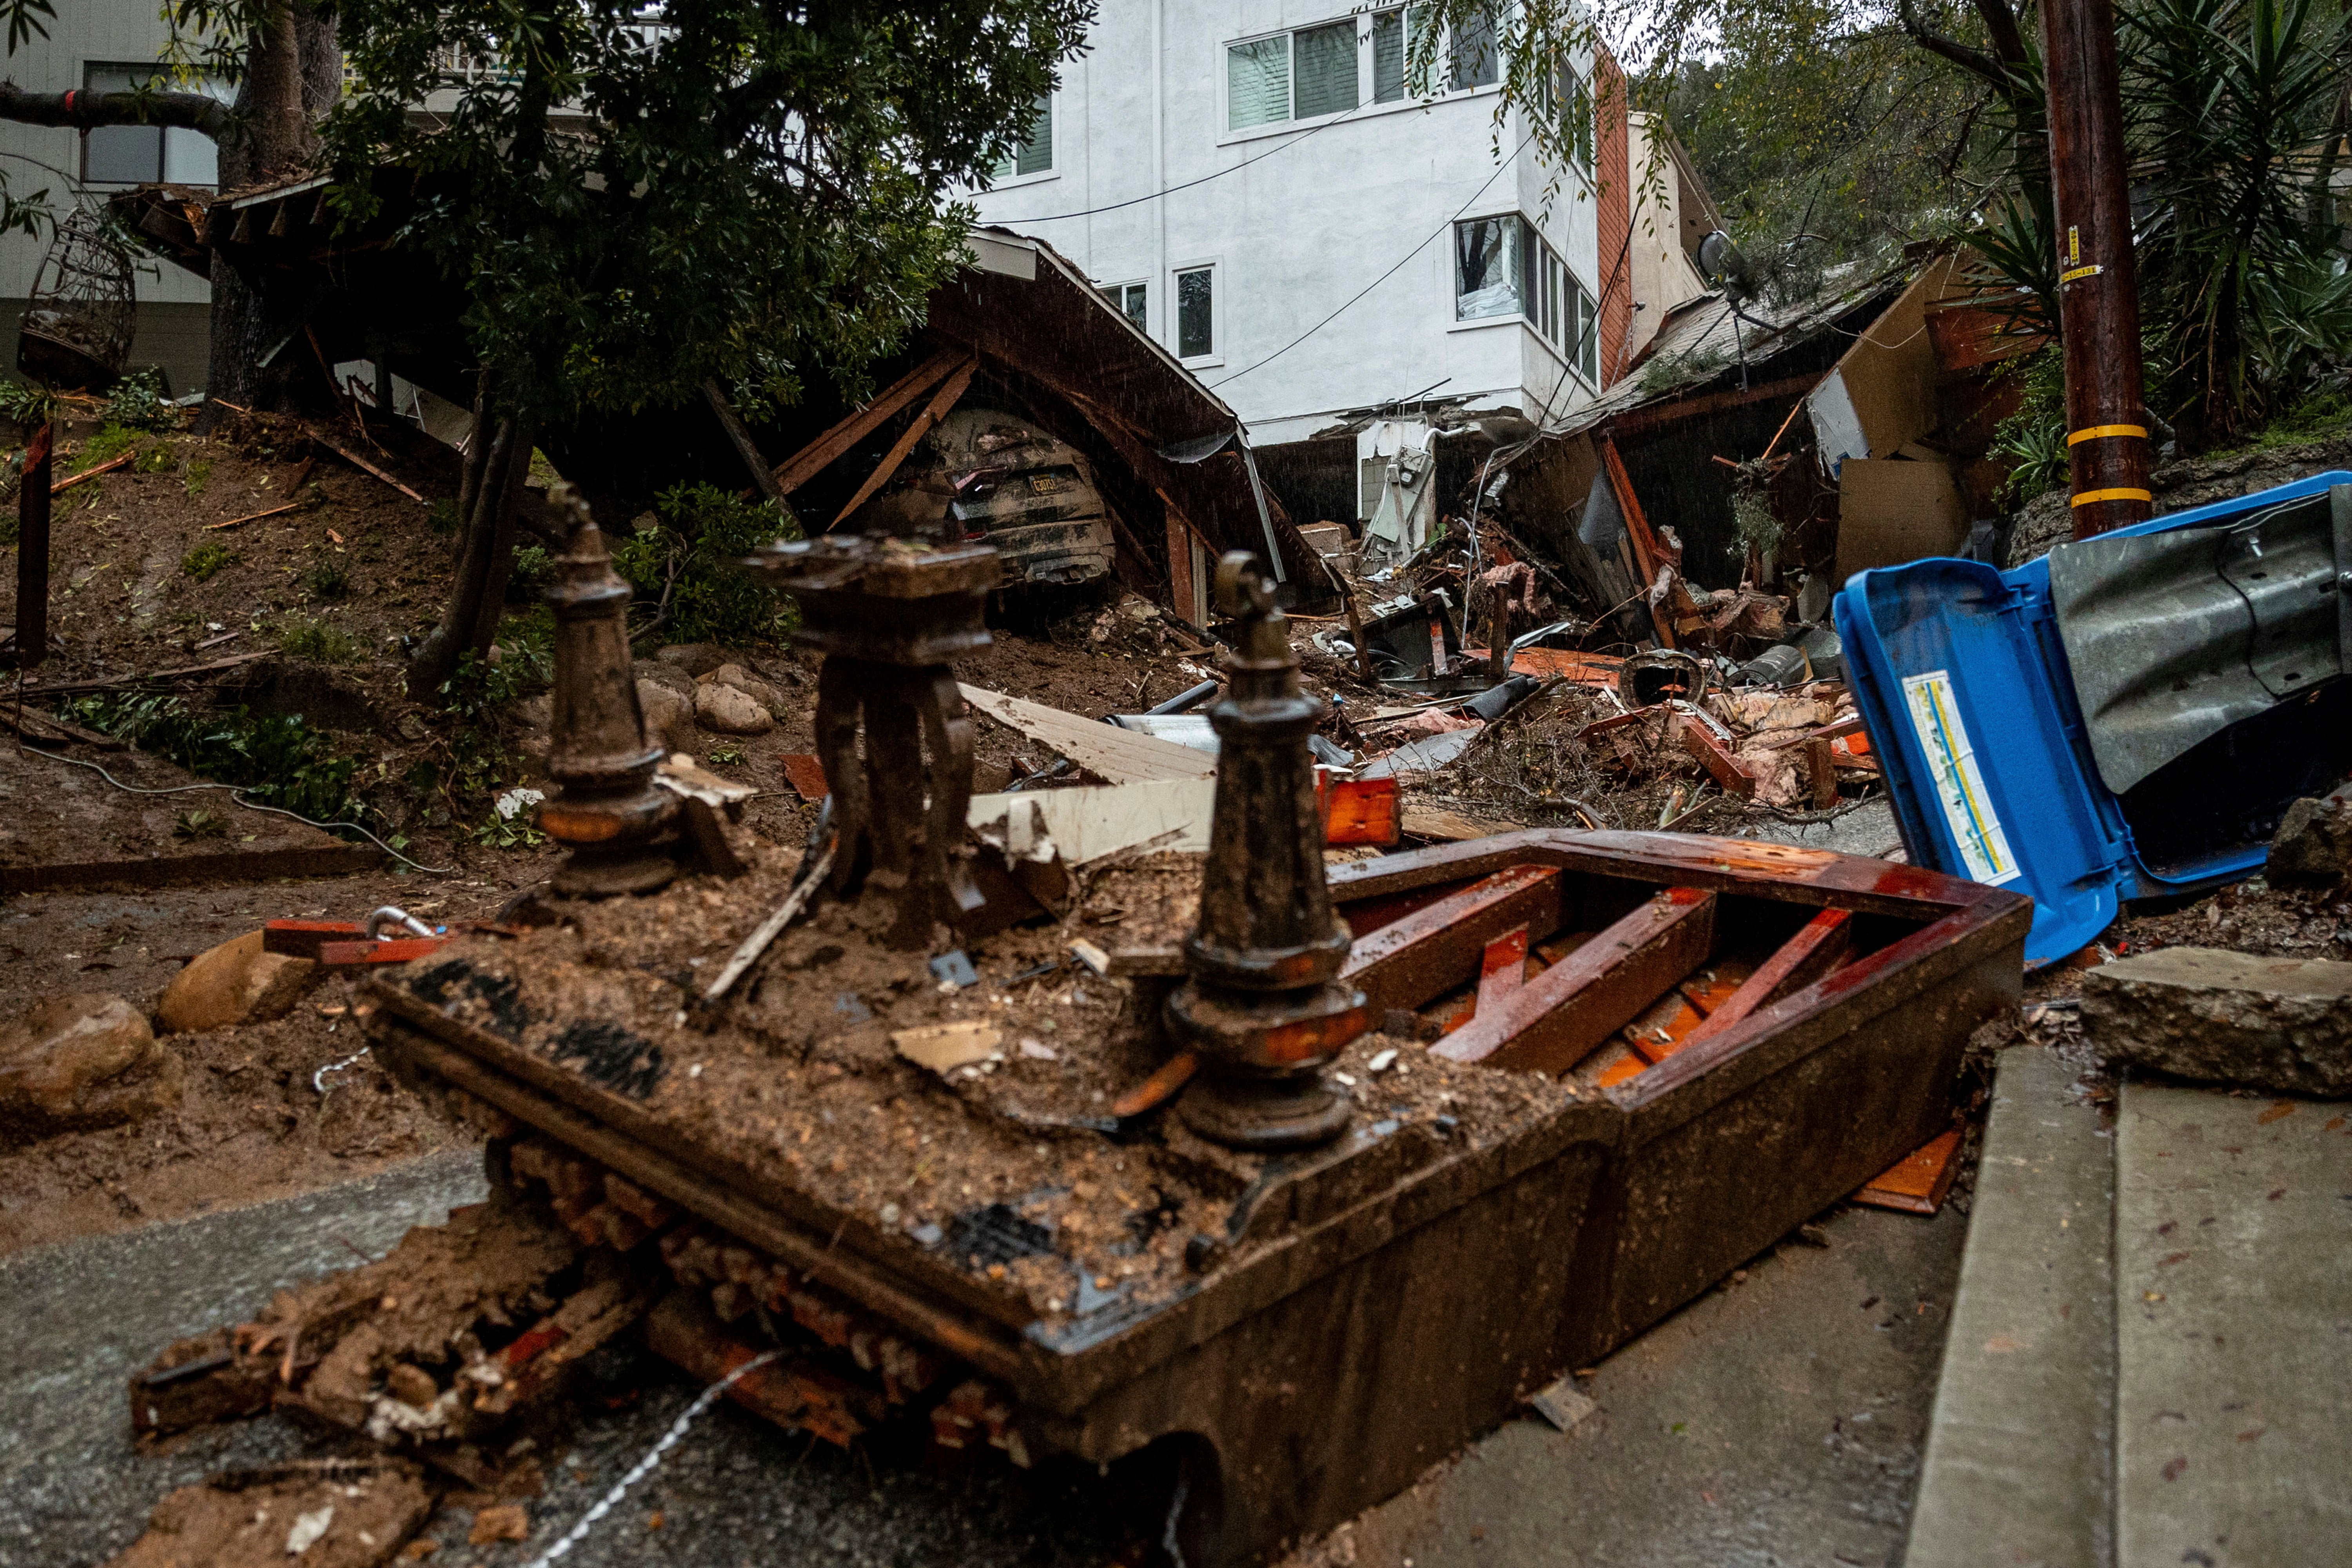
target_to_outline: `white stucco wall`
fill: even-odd
[[[1451,221],[1517,211],[1536,223],[1588,293],[1596,292],[1596,202],[1587,177],[1569,172],[1550,192],[1550,171],[1516,150],[1527,133],[1516,116],[1496,124],[1496,90],[1486,88],[1423,102],[1370,103],[1333,120],[1227,131],[1225,46],[1232,41],[1350,16],[1344,0],[1105,0],[1087,56],[1066,66],[1055,103],[1053,170],[1002,183],[975,197],[982,220],[1043,237],[1099,283],[1148,283],[1147,331],[1174,347],[1174,274],[1204,262],[1217,268],[1215,353],[1188,363],[1242,415],[1261,444],[1302,438],[1343,411],[1403,397],[1444,381],[1439,395],[1474,395],[1476,406],[1562,413],[1591,394],[1574,383],[1562,392],[1567,363],[1519,319],[1455,322]],[[1391,268],[1395,271],[1322,329],[1286,348]]]

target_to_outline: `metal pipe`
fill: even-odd
[[[2059,289],[2074,535],[2079,541],[2150,518],[2149,458],[2127,171],[2124,148],[2112,0],[2048,0],[2043,8],[2051,156],[2060,265]]]
[[[1179,714],[1189,710],[1219,690],[1222,683],[1211,678],[1163,702],[1144,710],[1147,716]]]

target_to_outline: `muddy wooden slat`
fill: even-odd
[[[1675,888],[1621,920],[1528,984],[1492,1013],[1485,1012],[1431,1049],[1455,1061],[1546,1073],[1566,1072],[1706,960],[1713,941],[1716,895],[1696,889]]]
[[[1477,1009],[1486,1012],[1502,1004],[1525,984],[1528,958],[1528,929],[1520,926],[1489,942],[1483,955],[1477,994]]]
[[[1359,942],[1374,931],[1469,886],[1469,880],[1438,883],[1381,897],[1362,900],[1339,905],[1338,912]]]
[[[1755,973],[1759,963],[1749,958],[1717,959],[1682,982],[1678,989],[1691,1003],[1702,1017],[1710,1016],[1738,994],[1738,990]]]
[[[1668,992],[1640,1015],[1621,1032],[1627,1044],[1644,1062],[1653,1063],[1666,1057],[1704,1021],[1704,1016],[1678,987]]]
[[[1731,1028],[1757,1010],[1807,986],[1838,968],[1852,952],[1852,921],[1848,911],[1828,908],[1816,915],[1748,978],[1728,999],[1710,1012],[1705,1022],[1677,1044],[1684,1047]]]
[[[1558,928],[1561,920],[1561,878],[1554,868],[1537,867],[1510,868],[1388,924],[1355,942],[1339,979],[1363,990],[1375,1014],[1390,1008],[1416,1008],[1476,975],[1487,943],[1517,927],[1539,940]]]

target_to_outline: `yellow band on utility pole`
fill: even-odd
[[[2147,439],[2148,433],[2146,427],[2138,425],[2115,424],[2087,427],[2070,433],[2066,438],[2069,447],[2088,440],[2114,437],[2125,437]]]
[[[2072,498],[2071,505],[2076,507],[2105,501],[2153,501],[2150,490],[2136,489],[2108,489],[2079,493]]]

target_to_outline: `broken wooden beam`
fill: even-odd
[[[919,441],[940,422],[969,386],[978,368],[978,357],[973,355],[954,370],[886,454],[884,458],[827,526],[828,531],[848,518],[893,477]]]
[[[1684,748],[1696,757],[1713,779],[1727,793],[1744,799],[1752,797],[1758,783],[1724,747],[1701,719],[1685,715],[1681,727]]]
[[[808,480],[909,403],[952,372],[965,356],[961,350],[942,350],[883,391],[863,407],[835,425],[774,470],[777,499],[782,499]]]
[[[1713,943],[1716,894],[1692,888],[1672,888],[1621,920],[1534,979],[1493,1011],[1486,1010],[1431,1050],[1451,1060],[1550,1074],[1565,1073],[1706,961]]]
[[[1339,977],[1341,984],[1361,988],[1376,1016],[1388,1009],[1414,1009],[1464,983],[1478,973],[1488,942],[1516,928],[1539,941],[1558,929],[1562,918],[1561,877],[1554,867],[1511,867],[1391,922],[1355,942]]]

